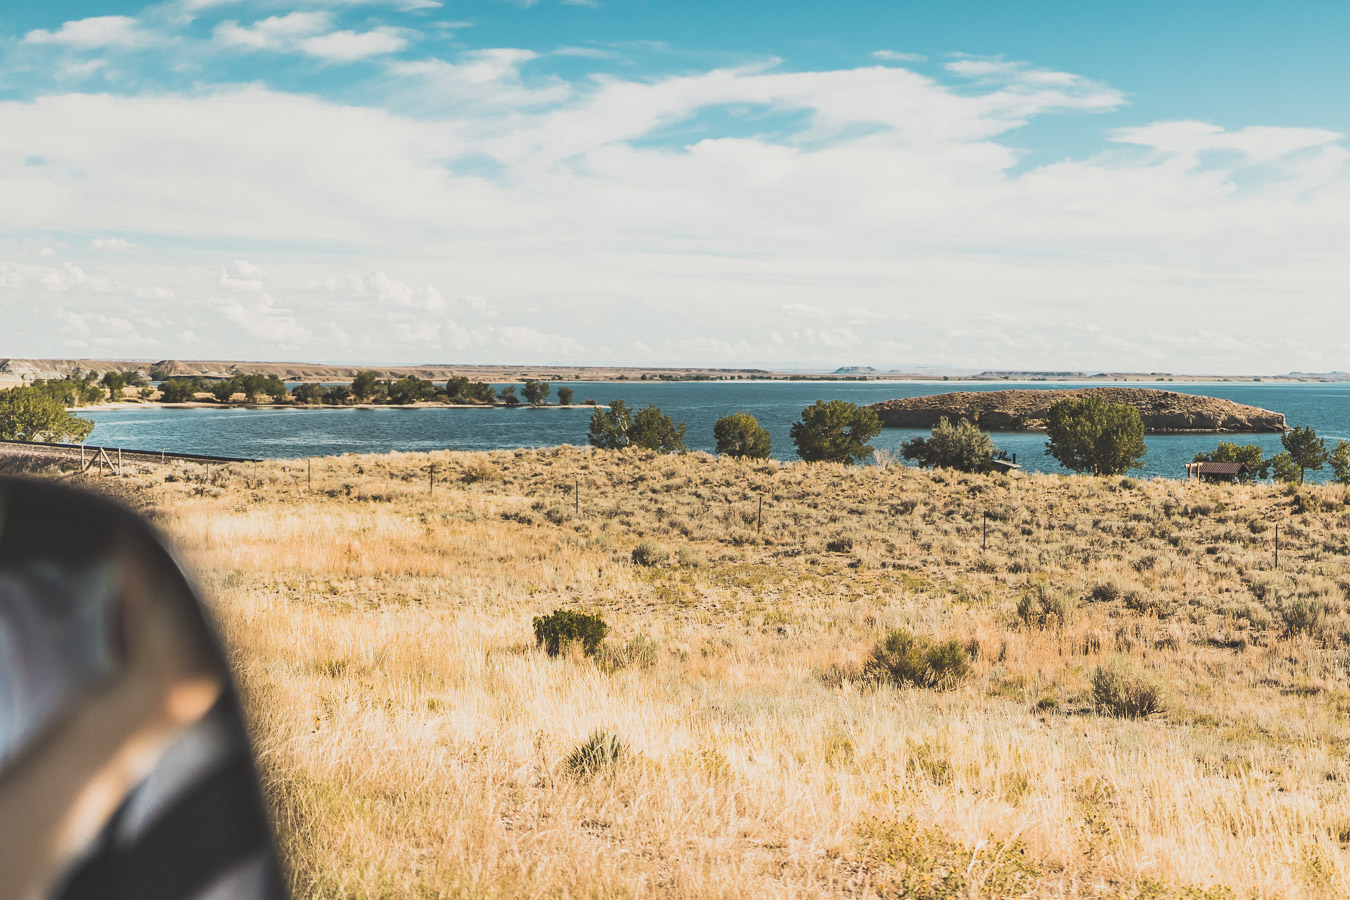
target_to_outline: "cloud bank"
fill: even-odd
[[[847,364],[1226,371],[1336,368],[1346,346],[1350,182],[1344,136],[1318,127],[1227,127],[1201,120],[1101,126],[1095,151],[1030,165],[1024,126],[1054,117],[1092,118],[1129,109],[1123,89],[1014,59],[961,56],[936,63],[888,48],[857,67],[802,72],[777,59],[675,72],[632,72],[601,56],[566,53],[567,67],[553,66],[550,48],[482,47],[438,51],[408,22],[354,26],[332,5],[250,18],[230,3],[229,15],[190,37],[159,21],[112,15],[27,33],[26,52],[67,53],[190,39],[226,60],[280,59],[307,65],[365,67],[345,91],[298,91],[260,78],[131,90],[46,90],[0,104],[0,192],[7,204],[0,244],[0,306],[11,328],[5,355],[94,352],[152,355],[191,334],[177,355],[406,361],[511,361],[833,366]],[[119,324],[94,334],[112,294]]]

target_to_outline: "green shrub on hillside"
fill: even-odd
[[[590,737],[567,756],[563,764],[568,773],[577,776],[591,776],[614,766],[630,754],[627,747],[621,739],[612,733],[602,729],[594,732]]]
[[[1161,689],[1150,679],[1130,666],[1125,660],[1117,658],[1095,670],[1091,678],[1091,688],[1094,704],[1099,712],[1107,715],[1124,718],[1146,718],[1164,711]]]
[[[533,626],[537,644],[543,647],[549,656],[556,656],[564,652],[568,644],[579,643],[585,656],[592,656],[600,646],[608,632],[608,626],[600,617],[571,610],[558,609],[549,615],[533,618]]]
[[[1054,587],[1046,580],[1036,580],[1030,584],[1019,599],[1017,607],[1017,616],[1022,623],[1031,627],[1064,627],[1076,606],[1075,598],[1067,592]]]
[[[651,567],[663,564],[668,560],[670,555],[668,550],[655,542],[650,540],[643,540],[633,550],[631,556],[633,562],[638,565],[646,567]]]
[[[909,685],[942,689],[952,688],[969,674],[969,654],[958,641],[936,642],[901,629],[893,629],[873,648],[864,667],[864,674],[900,686]]]

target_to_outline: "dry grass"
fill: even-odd
[[[906,469],[735,463],[698,454],[670,458],[564,449],[483,454],[397,454],[316,461],[313,493],[301,461],[230,469],[181,465],[126,478],[128,497],[153,513],[201,573],[235,657],[298,897],[510,896],[585,897],[1326,897],[1350,895],[1350,815],[1347,528],[1350,510],[1341,492],[1028,475],[1008,479]],[[970,651],[972,673],[949,691],[896,687],[861,675],[874,643],[893,627]],[[625,665],[626,653],[549,657],[534,647],[531,619],[563,606],[602,614],[617,646],[646,637],[660,647],[653,664]],[[1092,674],[1119,665],[1161,687],[1162,714],[1132,720],[1098,713]],[[625,751],[581,767],[566,761],[598,731],[618,739]],[[1280,522],[1282,570],[1272,571],[1272,525]],[[635,565],[632,550],[646,540],[654,565]],[[988,549],[981,549],[983,513],[990,514]]]

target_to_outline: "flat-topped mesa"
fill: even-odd
[[[1079,389],[958,392],[890,400],[871,405],[885,427],[910,428],[932,428],[943,416],[953,421],[963,418],[974,421],[985,431],[1031,431],[1044,430],[1049,407],[1058,400],[1095,395],[1108,403],[1125,404],[1138,409],[1146,432],[1153,434],[1199,432],[1278,433],[1287,430],[1284,414],[1219,398],[1153,389],[1118,387],[1100,387]]]

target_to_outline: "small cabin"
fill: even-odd
[[[1204,461],[1185,464],[1188,481],[1194,478],[1201,481],[1216,482],[1235,482],[1239,476],[1249,472],[1248,466],[1241,462],[1220,462]]]

